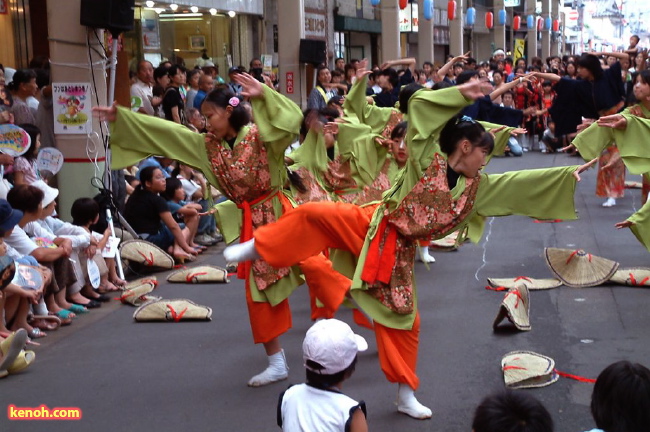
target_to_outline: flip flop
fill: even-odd
[[[47,334],[37,327],[33,327],[31,331],[28,334],[31,339],[36,339],[40,338],[48,336],[47,335]]]
[[[50,312],[50,314],[57,317],[61,320],[62,320],[62,325],[67,325],[64,321],[75,318],[77,314],[69,310],[63,309],[59,311],[55,313],[56,312]]]
[[[35,359],[35,355],[34,351],[28,350],[22,350],[18,355],[12,364],[8,369],[8,373],[12,374],[17,373],[27,368]]]
[[[85,314],[89,312],[87,308],[86,310],[86,307],[76,304],[72,303],[70,308],[67,309],[68,311],[73,313],[76,314]]]
[[[8,370],[22,351],[27,341],[28,337],[27,331],[24,329],[19,329],[8,337],[4,341],[0,342],[0,351],[2,351],[3,357],[0,363],[0,378],[5,376],[8,374]]]
[[[53,331],[57,329],[60,325],[60,321],[57,317],[57,321],[47,320],[41,318],[37,318],[32,321],[31,325],[36,328],[46,331]],[[55,316],[51,318],[56,318]]]

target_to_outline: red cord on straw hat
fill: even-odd
[[[486,291],[487,290],[500,291],[506,291],[509,289],[507,288],[502,286],[494,287],[487,285],[489,286],[485,286]]]
[[[519,276],[514,279],[514,282],[516,282],[520,280],[525,280],[532,283],[531,279],[528,277],[523,276]]]
[[[637,282],[633,274],[631,273],[629,273],[630,281],[633,286],[645,286],[648,281],[649,279],[650,281],[650,277],[646,277],[639,282]]]
[[[574,375],[559,371],[559,370],[555,369],[555,372],[560,376],[567,378],[573,379],[581,382],[590,383],[595,383],[596,381],[595,379],[587,378],[576,375]]]
[[[570,264],[569,263],[575,255],[579,253],[582,250],[576,250],[572,252],[566,262],[566,264]],[[589,262],[593,261],[592,260],[592,254],[588,254],[587,253]]]
[[[515,289],[517,290],[509,291],[506,295],[506,297],[512,294],[514,294],[517,298],[515,306],[515,308],[518,308],[519,300],[521,299],[523,303],[523,297],[522,297],[520,292],[519,289]]]

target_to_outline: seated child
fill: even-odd
[[[307,332],[303,344],[303,358],[305,363],[307,383],[291,386],[279,396],[277,424],[286,432],[331,431],[367,431],[365,403],[356,401],[341,393],[342,384],[354,373],[358,352],[367,350],[368,345],[363,338],[353,333],[348,324],[335,319],[327,319],[316,322]]]
[[[111,232],[109,227],[101,234],[91,231],[90,226],[98,223],[100,210],[99,205],[93,198],[80,198],[75,200],[71,208],[71,215],[73,219],[72,225],[81,227],[85,232],[93,237],[96,242],[95,248],[87,247],[87,253],[96,252],[90,255],[100,269],[101,278],[99,292],[116,291],[122,288],[127,283],[119,277],[116,270],[116,263],[114,258],[103,258],[102,251],[106,246],[109,240]],[[86,270],[85,262],[81,265]],[[87,275],[87,270],[83,272]]]
[[[560,138],[555,136],[555,125],[552,119],[549,117],[547,121],[547,126],[543,134],[542,139],[540,143],[540,148],[542,153],[552,153],[556,152],[559,148],[563,146]]]
[[[166,179],[166,189],[161,195],[165,198],[169,210],[176,223],[183,224],[189,228],[190,232],[188,239],[190,246],[199,251],[206,249],[199,244],[193,243],[198,229],[198,220],[202,213],[202,206],[197,203],[189,202],[185,201],[186,194],[180,179],[172,177]]]
[[[553,422],[550,414],[543,404],[529,394],[519,391],[506,390],[486,397],[476,409],[472,425],[473,432],[553,432]]]
[[[597,428],[590,432],[631,432],[650,431],[650,370],[644,366],[626,361],[619,361],[608,366],[599,375],[593,389],[591,405],[591,411]]]

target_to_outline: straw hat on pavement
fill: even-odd
[[[566,285],[572,287],[587,287],[600,285],[610,279],[619,266],[617,262],[593,255],[582,250],[575,250],[555,248],[545,248],[545,259],[552,272]]]
[[[501,322],[505,318],[512,322],[517,329],[523,331],[531,331],[531,326],[529,317],[530,309],[530,303],[529,292],[526,284],[522,282],[518,282],[516,286],[510,289],[506,294],[502,302],[492,328],[496,329]]]
[[[513,389],[545,387],[557,381],[559,377],[555,370],[555,361],[549,357],[530,351],[512,351],[504,356],[501,361],[501,367],[504,375],[504,379],[506,387]]]
[[[618,269],[613,275],[610,280],[611,282],[627,286],[646,287],[650,288],[650,268],[627,268],[625,269]]]
[[[561,286],[562,282],[557,279],[541,279],[523,276],[512,278],[487,278],[488,284],[493,287],[502,287],[508,289],[515,287],[519,283],[524,283],[529,290],[544,290],[556,288]]]

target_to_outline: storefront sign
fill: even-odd
[[[415,3],[408,3],[405,9],[399,9],[399,28],[400,32],[418,32],[418,5]]]
[[[504,0],[504,7],[518,7],[520,4],[520,0]]]
[[[287,72],[286,75],[286,91],[289,95],[294,93],[294,76],[293,72]]]
[[[55,134],[88,134],[91,130],[91,123],[92,117],[90,99],[90,83],[53,83],[52,87],[53,91],[53,99],[55,106],[53,110],[54,120],[54,130]]]
[[[8,0],[0,0],[0,14],[8,14]]]
[[[523,39],[515,39],[514,52],[514,53],[513,57],[515,62],[520,58],[525,58],[525,40]]]
[[[325,14],[321,13],[305,12],[305,38],[326,38],[326,19]]]

